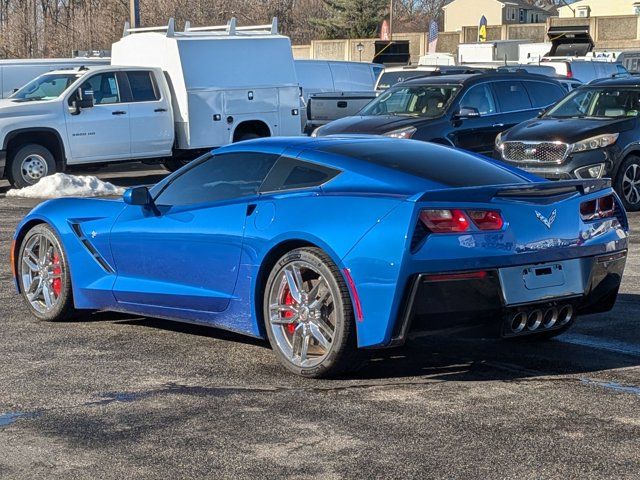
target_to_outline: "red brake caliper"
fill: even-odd
[[[62,273],[59,256],[55,253],[53,256],[53,268],[52,273],[55,275],[59,275]],[[54,278],[52,282],[52,288],[57,298],[61,294],[61,278]]]
[[[295,301],[291,295],[290,291],[287,287],[284,302],[285,305],[294,305]],[[296,327],[295,323],[287,324],[287,330],[290,334],[294,333]],[[286,319],[290,318],[294,316],[294,312],[288,311],[284,311],[284,318]]]

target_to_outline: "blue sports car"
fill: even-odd
[[[335,375],[351,365],[361,349],[396,346],[417,333],[465,323],[484,324],[501,337],[549,338],[569,328],[577,314],[610,311],[616,299],[629,247],[627,217],[608,180],[545,181],[517,169],[447,147],[408,140],[358,136],[346,137],[260,139],[220,148],[188,164],[153,187],[133,187],[120,199],[57,199],[40,204],[18,225],[11,260],[17,287],[36,318],[52,321],[65,319],[81,310],[109,310],[209,325],[267,339],[283,364],[294,373],[314,377]]]

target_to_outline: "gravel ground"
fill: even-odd
[[[142,478],[368,478],[486,478],[640,478],[640,288],[639,215],[632,216],[632,245],[622,292],[612,313],[583,317],[569,333],[541,345],[447,337],[414,339],[405,349],[381,352],[358,374],[334,381],[315,381],[294,377],[281,368],[266,343],[213,329],[114,314],[95,314],[85,322],[47,324],[36,321],[13,291],[7,259],[13,228],[37,201],[5,198],[6,182],[0,186],[0,298],[0,477],[9,479]],[[101,172],[98,176],[120,185],[155,182],[164,172],[135,168],[123,172]]]

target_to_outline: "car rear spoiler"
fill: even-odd
[[[549,181],[540,182],[473,187],[442,189],[431,191],[423,194],[417,201],[424,202],[442,201],[461,202],[487,202],[496,197],[509,198],[535,199],[536,202],[543,203],[547,200],[551,202],[556,201],[558,196],[564,196],[571,195],[577,192],[581,194],[587,194],[606,189],[611,187],[611,179],[586,179],[584,180]]]

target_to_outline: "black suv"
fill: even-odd
[[[550,179],[591,178],[610,177],[626,208],[633,211],[640,210],[640,79],[635,77],[605,79],[594,81],[573,91],[564,99],[537,118],[517,125],[496,138],[496,157],[537,175]]]
[[[312,135],[321,136],[336,134],[377,134],[400,138],[408,138],[434,142],[486,154],[492,154],[496,136],[508,128],[535,116],[544,108],[554,103],[566,94],[566,90],[556,81],[549,77],[521,72],[513,73],[492,73],[424,77],[405,81],[387,90],[369,104],[356,116],[339,119],[317,129]]]

